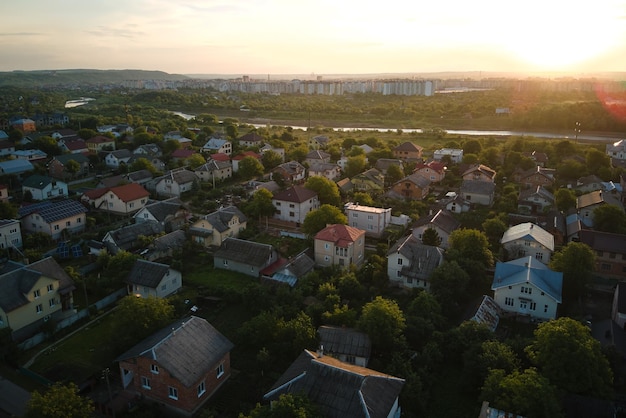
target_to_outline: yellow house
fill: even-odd
[[[205,216],[196,222],[189,228],[189,232],[194,241],[206,247],[213,246],[220,246],[225,239],[229,237],[238,237],[240,232],[246,228],[247,222],[247,218],[239,209],[234,206],[228,206]]]
[[[10,328],[15,336],[16,331],[22,331],[22,333],[37,332],[43,323],[52,319],[57,319],[62,316],[62,312],[73,309],[72,293],[74,285],[72,280],[58,263],[51,256],[31,264],[25,265],[10,261],[0,271],[0,328]]]

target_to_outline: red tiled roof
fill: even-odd
[[[217,161],[230,161],[230,157],[226,154],[222,153],[217,153],[216,154],[212,154],[211,153],[210,158]]]
[[[175,158],[187,158],[194,154],[196,152],[195,151],[187,149],[177,149],[172,153],[172,157]]]
[[[127,202],[149,196],[149,192],[139,184],[135,183],[131,183],[114,187],[108,187],[90,190],[85,192],[82,196],[86,196],[91,200],[99,198],[110,191],[115,194],[118,198],[124,202]]]
[[[301,186],[293,186],[272,196],[274,200],[286,201],[290,202],[301,203],[306,201],[312,198],[317,196],[317,193],[311,190]]]
[[[91,200],[96,199],[104,195],[110,188],[106,187],[104,188],[100,188],[89,190],[84,192],[83,195],[87,197]]]
[[[84,140],[80,139],[79,140],[69,141],[65,141],[64,144],[66,148],[72,151],[77,150],[87,149],[87,146]]]
[[[234,160],[241,160],[244,158],[249,156],[257,159],[261,159],[261,155],[258,154],[252,151],[246,151],[232,158]]]
[[[333,224],[335,225],[330,225],[318,232],[315,236],[315,240],[318,240],[330,242],[334,242],[336,246],[343,247],[347,247],[350,243],[354,243],[361,236],[365,234],[365,231],[360,229],[341,224]]]
[[[84,142],[89,143],[97,144],[106,143],[115,142],[114,139],[109,138],[101,135],[98,135],[91,138]]]

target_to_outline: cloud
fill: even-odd
[[[98,26],[97,28],[85,31],[85,32],[98,37],[115,37],[120,38],[133,39],[139,36],[145,35],[145,32],[138,30],[131,29],[137,25],[127,25],[123,28],[118,28],[106,26]]]
[[[44,35],[44,33],[32,32],[13,32],[11,33],[0,33],[0,37],[9,37],[20,36],[18,37],[27,36],[40,36]]]

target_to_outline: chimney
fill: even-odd
[[[323,345],[320,344],[319,349],[318,347],[317,354],[318,358],[320,358],[324,356],[324,350]]]

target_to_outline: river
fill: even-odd
[[[601,141],[608,142],[618,139],[626,138],[626,134],[614,133],[610,133],[605,136],[580,133],[577,136],[554,133],[514,131],[502,130],[453,130],[443,129],[446,133],[456,135],[481,136],[499,136],[503,137],[514,136],[543,138],[560,139],[575,139],[587,141]],[[332,128],[333,131],[341,132],[360,131],[387,132],[395,132],[398,130],[391,128],[369,127],[355,128],[341,127],[339,128]],[[423,133],[423,129],[419,128],[403,128],[399,129],[404,133]],[[169,112],[188,120],[195,118],[195,115],[187,114],[176,111]],[[283,125],[278,125],[306,131],[308,128],[303,126]],[[268,121],[268,123],[262,124],[251,123],[250,125],[258,128],[266,126],[272,122]]]

